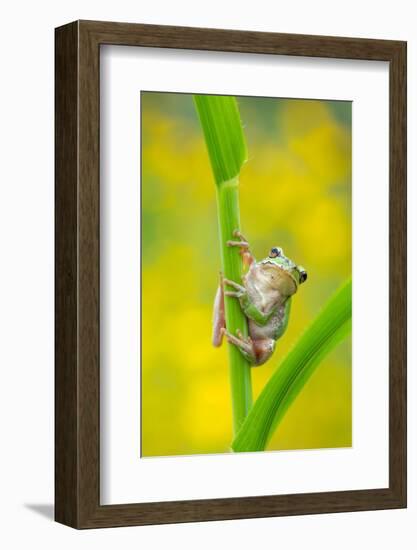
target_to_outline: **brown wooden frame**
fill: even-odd
[[[56,29],[56,166],[56,384],[55,420],[56,454],[55,482],[56,486],[55,521],[77,528],[90,528],[305,514],[397,508],[406,507],[406,42],[394,41],[253,32],[87,21],[77,21]],[[116,505],[99,505],[99,412],[100,408],[99,395],[99,137],[99,64],[100,46],[106,44],[299,56],[389,61],[390,95],[390,192],[390,244],[396,249],[395,262],[390,262],[389,345],[389,488],[319,493]]]

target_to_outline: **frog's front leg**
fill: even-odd
[[[242,260],[245,265],[249,267],[255,260],[255,259],[250,250],[249,244],[247,240],[240,231],[236,229],[233,232],[233,237],[237,237],[239,241],[229,240],[226,242],[227,246],[234,246],[240,248],[240,253],[242,257]]]
[[[252,366],[259,366],[265,363],[270,358],[274,351],[276,343],[275,340],[268,338],[252,340],[250,337],[246,338],[243,337],[240,331],[237,331],[237,336],[235,336],[225,329],[222,329],[223,334],[225,335],[228,342],[236,346],[245,358],[249,361]]]
[[[235,289],[232,291],[224,291],[224,295],[232,297],[235,297],[240,299],[241,297],[247,294],[246,288],[238,283],[229,279],[223,278],[222,284],[223,282],[223,288],[224,286],[225,285],[230,286]]]
[[[269,311],[271,312],[265,313],[261,312],[250,299],[247,292],[246,288],[232,280],[224,278],[223,281],[224,285],[230,286],[235,289],[232,291],[224,291],[224,295],[237,298],[239,301],[242,309],[246,316],[256,322],[260,326],[265,326],[274,312],[274,310]]]

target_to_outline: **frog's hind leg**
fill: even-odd
[[[272,355],[275,349],[276,343],[274,339],[266,338],[262,339],[252,340],[250,337],[244,338],[239,330],[236,337],[225,329],[221,330],[226,336],[228,342],[235,345],[246,359],[250,362],[252,366],[259,366],[265,363]]]
[[[238,329],[236,337],[225,329],[225,328],[221,332],[225,335],[228,342],[236,346],[245,358],[252,364],[256,364],[256,357],[254,349],[253,343],[250,337],[244,338],[242,334]]]
[[[213,314],[213,323],[212,342],[213,346],[217,347],[221,346],[223,338],[223,330],[225,327],[225,321],[224,298],[224,290],[223,277],[220,273],[220,283],[216,295],[214,303]]]

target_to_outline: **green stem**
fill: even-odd
[[[234,239],[233,231],[240,228],[239,200],[238,177],[217,185],[217,196],[220,246],[222,269],[225,277],[240,283],[242,274],[242,260],[238,248],[227,246],[226,241]],[[228,349],[234,433],[238,432],[252,405],[251,368],[249,363],[235,346],[229,344]],[[225,296],[225,308],[226,328],[235,335],[237,329],[241,330],[245,337],[248,333],[247,322],[237,299]]]

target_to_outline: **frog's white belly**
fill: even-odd
[[[263,284],[255,280],[246,281],[246,288],[249,297],[251,301],[262,313],[267,314],[278,305],[283,302],[285,298],[280,295],[279,291],[266,290]]]
[[[276,339],[276,335],[282,325],[285,309],[283,302],[283,297],[278,293],[272,297],[263,291],[255,282],[251,282],[247,287],[248,295],[252,303],[264,314],[270,313],[273,309],[277,309],[276,313],[273,314],[266,325],[262,326],[259,325],[254,321],[250,319],[248,326],[250,335],[253,340],[267,338]]]
[[[256,322],[250,319],[248,324],[249,334],[253,340],[264,339],[277,339],[277,334],[282,325],[283,315],[284,309],[283,307],[278,310],[278,313],[273,315],[269,320],[267,324],[263,326],[258,325]]]

